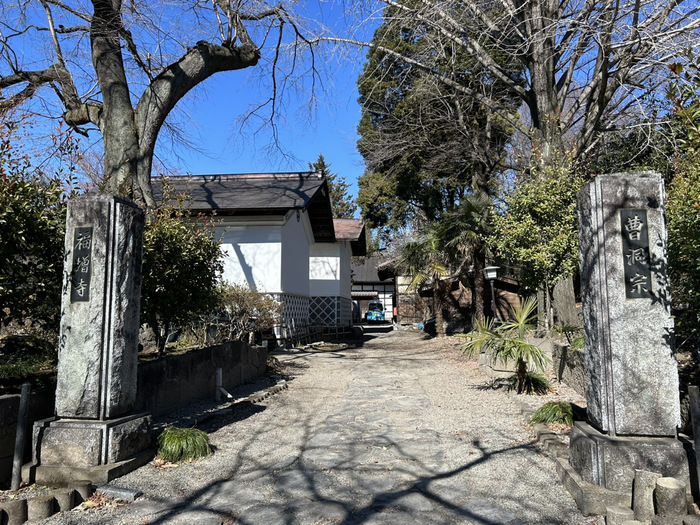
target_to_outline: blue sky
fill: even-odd
[[[356,81],[358,68],[351,64],[337,70],[332,86],[327,87],[309,122],[305,116],[298,115],[306,110],[306,101],[297,100],[283,110],[284,119],[278,125],[279,141],[282,151],[270,150],[271,130],[267,127],[254,135],[250,130],[244,135],[240,134],[237,119],[246,113],[248,106],[258,100],[260,94],[249,88],[249,83],[240,83],[242,76],[240,72],[222,74],[209,80],[204,98],[187,105],[196,128],[189,135],[203,151],[183,151],[177,161],[171,160],[182,173],[201,174],[307,170],[309,161],[313,163],[321,152],[333,171],[354,185],[363,171],[362,157],[356,151],[356,130],[360,117]]]
[[[243,70],[215,74],[177,104],[170,123],[192,148],[184,147],[180,142],[173,145],[165,129],[159,135],[153,173],[206,174],[308,170],[308,165],[322,153],[333,172],[344,178],[355,194],[357,179],[364,171],[362,158],[356,151],[357,136],[356,131],[360,116],[356,83],[366,56],[366,49],[317,50],[319,76],[313,112],[309,114],[309,75],[293,79],[300,92],[285,88],[276,128],[279,149],[270,148],[273,135],[270,126],[260,127],[254,119],[242,135],[239,120],[253,106],[270,97],[269,67],[273,54],[269,47],[263,47],[260,65]],[[366,14],[379,4],[372,1],[358,3],[341,0],[299,0],[296,4],[307,36],[319,35],[319,25],[330,33],[369,41],[380,20]],[[48,52],[48,59],[34,49],[35,44],[27,35],[27,43],[20,39],[16,45],[26,45],[24,60],[30,68],[42,67],[54,56]],[[35,145],[37,149],[56,132],[57,120],[39,123]],[[101,138],[94,129],[87,138],[80,138],[81,149],[92,150],[99,156]],[[76,55],[73,62],[76,74],[80,75],[80,60],[86,58],[89,48],[84,39],[75,44]],[[31,106],[38,114],[49,113],[58,116],[64,110],[52,102],[45,108],[41,99]],[[93,78],[78,80],[82,93],[94,88]],[[175,23],[179,31],[190,26],[179,17]],[[137,98],[143,85],[134,81],[131,86]],[[264,41],[260,34],[252,34],[257,43]],[[43,12],[33,14],[43,23]],[[267,38],[267,46],[274,44],[275,38]],[[198,32],[190,36],[185,29],[186,37],[197,38]],[[208,25],[201,30],[211,30]]]
[[[249,126],[245,135],[241,135],[238,120],[249,108],[268,95],[256,77],[258,73],[254,69],[217,74],[206,82],[203,93],[199,93],[195,99],[186,102],[185,110],[193,127],[187,135],[201,151],[178,151],[177,159],[169,156],[169,164],[181,173],[208,174],[307,170],[309,161],[313,163],[321,152],[333,172],[344,178],[355,194],[357,179],[364,171],[362,158],[356,150],[357,135],[356,130],[361,114],[356,83],[366,54],[365,50],[351,49],[324,60],[323,86],[309,120],[307,95],[290,96],[280,113],[282,117],[277,128],[281,151],[269,148],[273,131],[268,126],[253,134],[256,125]],[[342,2],[324,2],[312,0],[306,3],[306,15],[337,32],[368,40],[379,23],[375,19],[363,26],[354,21]]]

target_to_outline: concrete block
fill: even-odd
[[[625,491],[631,493],[636,469],[659,473],[664,476],[685,480],[689,480],[687,456],[682,443],[674,438],[654,437],[631,437],[611,436],[602,433],[585,422],[576,421],[572,430],[570,441],[570,463],[584,480],[614,491]]]
[[[605,514],[606,518],[605,525],[622,525],[625,521],[634,521],[634,512],[632,509],[624,507],[608,507]]]
[[[35,465],[86,468],[121,462],[139,454],[151,446],[150,424],[151,420],[149,414],[135,414],[110,420],[83,420],[50,418],[36,422],[34,428],[34,461]]]
[[[634,519],[644,522],[649,522],[655,513],[654,500],[654,492],[657,480],[662,477],[661,474],[642,470],[637,470],[635,473],[633,488],[633,499]]]
[[[672,477],[661,477],[656,480],[656,487],[654,493],[654,500],[657,514],[662,517],[681,517],[687,514],[686,484]]]
[[[142,495],[141,491],[107,485],[101,485],[97,487],[94,492],[101,493],[110,498],[121,501],[129,502],[129,503],[133,502]]]
[[[62,465],[55,466],[39,465],[30,465],[22,475],[34,480],[38,484],[55,487],[65,486],[72,481],[88,479],[94,483],[105,483],[124,475],[148,463],[154,456],[154,451],[147,450],[129,459],[115,463],[90,467],[69,467]]]
[[[75,507],[75,497],[76,491],[73,489],[64,488],[52,491],[52,495],[56,501],[57,510],[61,512],[68,511]]]
[[[10,501],[6,501],[0,504],[0,515],[1,517],[4,511],[5,517],[4,517],[6,525],[22,525],[27,521],[28,517],[27,500],[12,500]]]
[[[74,495],[75,503],[78,504],[88,500],[93,494],[93,486],[90,480],[80,479],[76,479],[68,484],[68,489],[73,491]]]
[[[683,518],[678,516],[660,516],[656,515],[651,520],[651,525],[683,525]]]
[[[36,521],[45,519],[55,514],[55,500],[53,495],[48,495],[44,496],[39,496],[28,499],[27,504],[28,511],[27,513],[29,521]]]
[[[579,509],[585,516],[600,515],[604,515],[608,507],[624,507],[631,508],[632,501],[631,492],[620,492],[612,491],[585,481],[581,477],[569,463],[568,459],[560,458],[555,458],[555,465],[560,478],[563,484],[575,501]]]

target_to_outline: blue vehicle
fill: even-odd
[[[367,313],[365,317],[368,322],[385,322],[385,313],[383,305],[380,301],[373,300],[369,302]]]

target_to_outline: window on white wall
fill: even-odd
[[[340,280],[340,257],[310,257],[309,272],[309,278],[312,280]]]

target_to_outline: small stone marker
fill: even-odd
[[[680,517],[687,515],[686,485],[674,478],[670,477],[661,477],[656,482],[656,488],[654,493],[654,497],[656,508],[656,513],[663,518],[669,516]]]
[[[136,398],[142,248],[144,218],[142,210],[131,202],[112,195],[86,194],[69,201],[67,214],[56,401],[56,417],[36,422],[34,429],[34,477],[37,482],[47,484],[64,484],[73,479],[106,482],[149,461],[150,415],[132,413]]]
[[[569,463],[583,480],[619,494],[631,494],[636,470],[644,470],[682,479],[688,478],[688,463],[682,444],[675,437],[680,422],[679,382],[673,342],[673,322],[671,317],[665,218],[665,192],[662,177],[655,172],[599,175],[578,193],[579,236],[585,349],[585,369],[588,422],[575,422],[571,435]],[[635,516],[640,519],[635,505]]]
[[[636,470],[635,475],[633,489],[633,501],[634,519],[643,522],[649,522],[655,513],[654,502],[654,492],[657,480],[662,477],[660,474],[641,470]]]

